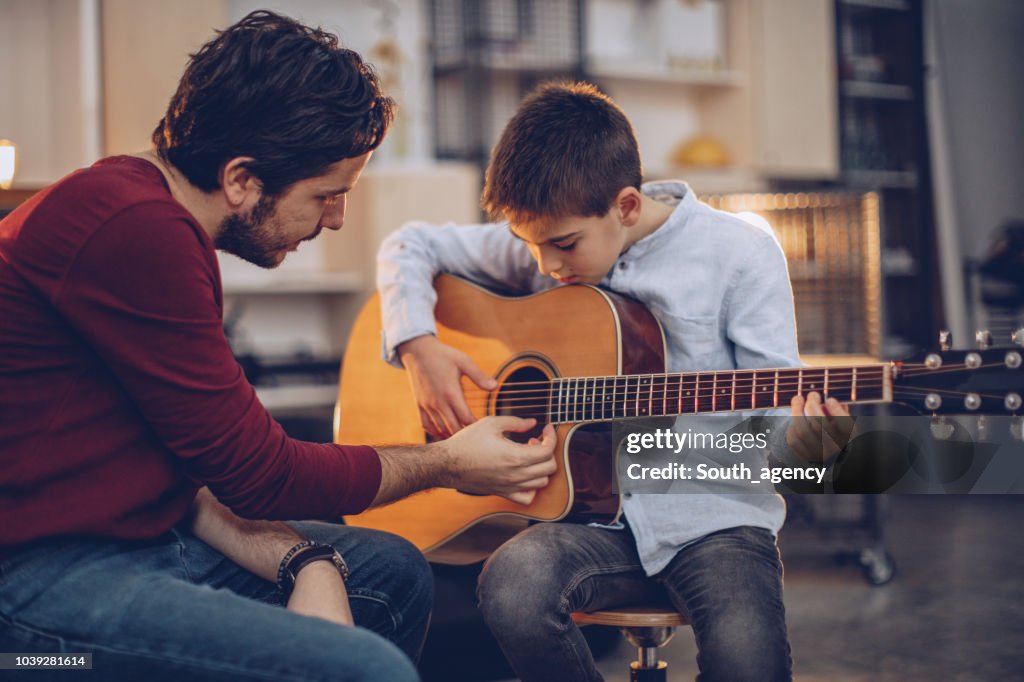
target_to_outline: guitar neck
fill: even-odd
[[[794,396],[815,391],[827,397],[850,403],[892,402],[891,364],[872,364],[855,366],[771,369],[594,377],[570,377],[553,379],[548,389],[549,421],[556,423],[610,420],[624,418],[670,416],[753,410],[787,407]]]

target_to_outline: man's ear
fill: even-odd
[[[248,164],[255,160],[251,157],[235,157],[226,162],[220,171],[220,184],[225,199],[231,208],[235,209],[243,207],[248,201],[258,199],[262,190],[262,184],[249,168]]]
[[[640,217],[642,202],[642,197],[639,191],[633,187],[624,187],[618,194],[614,202],[615,209],[618,213],[619,220],[621,224],[628,227],[636,224]]]

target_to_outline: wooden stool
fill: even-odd
[[[573,620],[579,624],[609,625],[619,627],[624,637],[639,650],[637,660],[630,664],[630,682],[667,682],[667,662],[658,660],[657,649],[667,643],[673,637],[676,627],[688,624],[683,615],[667,605],[639,605],[635,606],[585,612],[576,612],[572,614]]]

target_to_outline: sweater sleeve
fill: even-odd
[[[461,226],[450,224],[441,226],[412,221],[390,234],[383,242],[378,253],[377,285],[381,298],[383,326],[383,356],[389,363],[400,367],[395,350],[401,343],[421,335],[436,333],[433,314],[436,297],[432,284],[435,277],[442,273],[457,275],[489,288],[515,294],[525,294],[555,285],[554,281],[540,275],[526,245],[511,235],[505,223]]]
[[[364,509],[376,495],[381,479],[380,459],[372,448],[308,443],[291,439],[261,405],[230,349],[223,331],[219,273],[209,240],[196,224],[161,203],[136,204],[113,217],[92,235],[69,266],[53,302],[127,393],[161,444],[181,462],[186,475],[207,486],[237,514],[250,518],[327,518]]]

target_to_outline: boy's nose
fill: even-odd
[[[556,272],[561,265],[560,261],[551,254],[545,254],[542,250],[538,255],[537,259],[538,263],[538,269],[542,275],[548,276]]]

